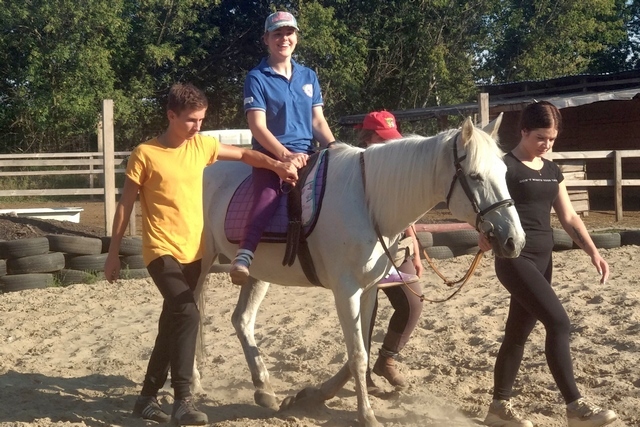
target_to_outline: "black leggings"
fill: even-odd
[[[193,292],[196,286],[201,269],[201,260],[186,264],[179,263],[174,257],[166,255],[155,259],[146,267],[164,299],[163,308],[159,320],[158,333],[153,350],[151,354],[141,394],[145,396],[155,396],[163,386],[171,368],[171,384],[174,389],[175,400],[182,399],[191,395],[190,389],[194,364],[196,344],[200,318]]]
[[[523,355],[525,344],[538,319],[544,326],[546,331],[545,348],[546,360],[552,375],[566,403],[572,402],[581,397],[575,382],[570,351],[570,320],[558,297],[551,286],[552,268],[552,253],[523,253],[517,259],[496,258],[495,265],[497,277],[511,295],[509,311],[505,329],[505,336],[497,357],[494,374],[494,387],[493,398],[505,400],[510,398],[513,386]]]

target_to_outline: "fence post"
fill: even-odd
[[[614,153],[615,162],[614,165],[614,197],[615,203],[616,221],[621,221],[623,218],[622,188],[622,167],[621,154],[622,154],[619,150],[615,150]]]
[[[480,93],[478,96],[479,123],[479,128],[483,128],[489,124],[489,93]]]
[[[115,191],[115,177],[114,154],[114,128],[113,99],[105,99],[103,102],[103,113],[102,117],[103,123],[103,144],[104,180],[103,178],[104,186],[105,226],[105,235],[109,236],[111,235],[116,204]]]

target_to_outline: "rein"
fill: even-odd
[[[449,288],[461,282],[462,282],[458,288],[446,298],[434,300],[428,298],[423,294],[419,294],[409,287],[401,275],[400,276],[403,283],[401,286],[405,286],[409,291],[419,298],[421,302],[425,301],[435,303],[440,303],[448,301],[461,291],[465,284],[468,282],[480,261],[483,255],[483,251],[479,250],[475,256],[466,274],[461,278],[455,281],[448,280],[437,268],[427,253],[418,240],[418,242],[423,254],[429,265],[433,270],[445,283]],[[397,271],[397,267],[395,264],[394,259],[385,243],[377,224],[374,224],[374,229],[377,237],[382,246],[386,256]],[[360,159],[361,174],[365,191],[366,189],[366,176],[365,169],[364,152],[360,152]],[[415,229],[413,225],[411,226],[415,234]]]

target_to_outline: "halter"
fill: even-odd
[[[460,133],[458,133],[455,138],[453,145],[453,149],[454,165],[456,170],[446,197],[446,204],[449,208],[450,199],[454,189],[456,181],[459,181],[462,188],[465,194],[471,203],[473,209],[476,214],[476,230],[488,236],[492,234],[494,227],[492,223],[484,218],[486,215],[494,211],[503,207],[509,207],[515,204],[514,200],[510,198],[499,201],[482,210],[481,210],[474,194],[471,189],[466,175],[463,169],[461,162],[465,160],[467,156],[458,157],[457,143]]]

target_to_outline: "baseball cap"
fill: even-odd
[[[265,23],[265,32],[270,32],[282,27],[292,27],[299,31],[296,19],[291,13],[287,12],[280,11],[271,14],[266,18]]]
[[[395,116],[387,111],[379,111],[368,113],[365,117],[362,124],[362,129],[374,130],[380,137],[387,139],[395,139],[402,138],[402,135],[398,132],[396,122]]]

